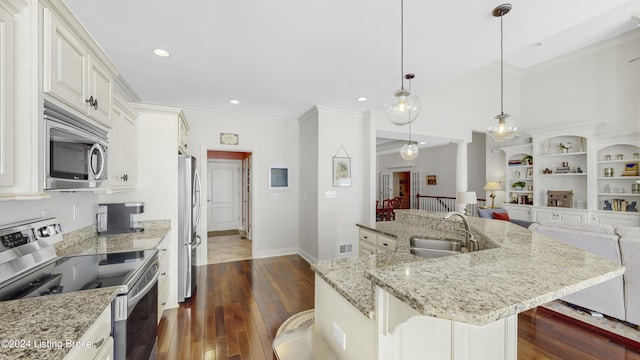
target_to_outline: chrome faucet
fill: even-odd
[[[459,230],[465,233],[465,246],[469,252],[475,251],[479,250],[477,241],[471,232],[471,230],[466,216],[459,212],[454,211],[447,213],[444,217],[445,220],[453,216],[457,216],[461,218],[464,228],[459,228]]]

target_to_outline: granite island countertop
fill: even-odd
[[[477,325],[485,325],[624,274],[624,267],[597,256],[506,221],[476,218],[468,218],[472,231],[480,244],[481,251],[429,259],[407,257],[409,236],[415,235],[452,238],[461,222],[452,221],[442,222],[442,213],[432,213],[416,210],[399,210],[394,222],[379,222],[372,226],[357,225],[362,227],[396,237],[398,244],[396,252],[384,255],[398,260],[377,259],[381,255],[321,261],[314,265],[315,272],[366,316],[371,318],[375,316],[373,296],[375,287],[378,286],[424,315]],[[386,267],[369,265],[389,263]]]
[[[30,359],[49,360],[63,359],[72,348],[67,346],[67,341],[73,343],[79,341],[89,328],[120,291],[118,286],[25,299],[5,301],[0,302],[0,312],[2,320],[0,324],[0,360]]]

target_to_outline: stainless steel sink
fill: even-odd
[[[460,254],[462,251],[462,246],[460,243],[453,241],[438,239],[427,239],[419,237],[410,237],[410,252],[415,255],[427,258],[432,258]]]

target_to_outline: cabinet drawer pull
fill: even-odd
[[[160,304],[163,306],[165,306],[166,305],[166,301],[164,301]]]
[[[383,243],[384,246],[388,246],[388,243]]]
[[[166,272],[163,272],[159,275],[164,276],[168,275],[167,274]]]

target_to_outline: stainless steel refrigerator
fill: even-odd
[[[197,247],[201,244],[201,239],[198,233],[198,229],[201,211],[200,206],[200,180],[198,175],[196,158],[189,155],[179,155],[178,170],[179,175],[178,216],[178,302],[185,302],[195,293],[196,287],[196,283],[195,279],[196,271],[195,261],[197,254]]]

